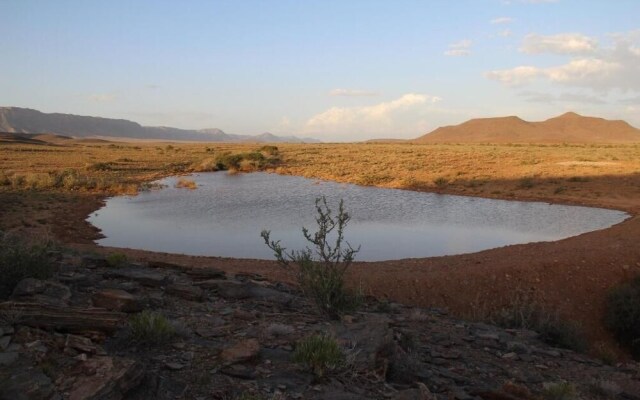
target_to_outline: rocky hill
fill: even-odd
[[[82,138],[90,137],[168,140],[212,142],[241,142],[245,141],[260,142],[318,142],[313,139],[303,139],[295,137],[281,137],[270,134],[265,134],[254,136],[229,134],[219,129],[188,130],[169,127],[147,127],[128,120],[74,115],[57,113],[43,113],[37,110],[14,107],[0,107],[0,132],[36,134],[47,133]]]
[[[550,347],[534,331],[506,330],[494,326],[455,319],[442,310],[417,308],[369,300],[364,309],[339,321],[327,320],[295,289],[284,284],[269,282],[256,275],[239,274],[232,276],[211,268],[193,268],[157,262],[115,264],[102,256],[59,253],[55,276],[46,280],[27,278],[17,284],[9,301],[0,304],[0,399],[224,399],[411,400],[640,399],[640,368],[635,362],[613,366],[573,351]],[[300,341],[320,332],[335,338],[345,359],[320,373],[294,357]]]
[[[515,116],[506,117],[473,119],[458,125],[441,127],[414,140],[418,143],[629,143],[640,142],[640,129],[635,128],[624,121],[582,116],[572,112],[568,112],[557,117],[539,122],[531,122],[525,121]]]

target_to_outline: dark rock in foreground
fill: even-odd
[[[576,389],[578,398],[640,399],[640,370],[635,362],[612,367],[588,356],[544,345],[532,331],[502,329],[485,324],[456,320],[439,311],[392,304],[384,308],[374,302],[340,322],[324,320],[301,294],[255,277],[242,275],[228,279],[221,270],[194,270],[170,264],[132,265],[117,269],[109,268],[101,257],[82,257],[75,263],[73,257],[62,257],[58,276],[46,281],[27,279],[19,283],[10,302],[0,303],[0,399],[238,399],[250,394],[252,399],[295,399],[492,400],[537,399],[546,388],[564,384]],[[292,360],[297,341],[319,332],[332,335],[342,348],[347,363],[320,379]],[[144,334],[134,341],[128,321],[142,309],[150,309],[167,317],[167,324],[152,329],[170,332],[157,342],[144,341]]]

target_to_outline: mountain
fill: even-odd
[[[525,121],[515,116],[492,118],[473,119],[458,125],[441,127],[412,141],[419,143],[619,143],[640,142],[640,129],[635,128],[624,121],[582,116],[573,112],[569,112],[540,122],[531,122]]]
[[[167,140],[212,142],[240,142],[244,141],[259,142],[291,142],[295,143],[312,142],[318,142],[313,139],[304,139],[291,136],[287,137],[281,137],[270,134],[265,134],[254,136],[229,134],[217,128],[196,130],[192,130],[169,127],[148,127],[129,120],[84,116],[56,113],[43,113],[37,110],[14,107],[0,107],[0,132],[36,134],[48,133],[79,138],[92,137]]]

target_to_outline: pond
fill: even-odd
[[[354,247],[362,245],[355,260],[368,261],[428,257],[468,253],[513,244],[557,240],[608,227],[626,219],[628,215],[621,211],[533,202],[509,201],[369,187],[266,173],[236,174],[218,172],[198,174],[187,177],[197,182],[198,188],[193,190],[175,187],[178,178],[168,178],[158,181],[166,187],[132,196],[108,198],[105,206],[90,216],[87,220],[101,230],[105,238],[96,241],[99,245],[174,253],[241,258],[272,259],[273,255],[259,235],[263,229],[271,230],[273,239],[282,239],[282,245],[290,249],[302,249],[307,245],[300,230],[304,226],[315,232],[315,198],[325,195],[330,206],[336,209],[340,198],[344,200],[346,210],[353,216],[344,236]]]

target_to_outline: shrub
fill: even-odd
[[[125,266],[128,261],[127,257],[125,254],[121,253],[111,253],[106,257],[106,261],[109,267],[115,268],[119,268]]]
[[[108,171],[112,169],[111,165],[110,163],[102,162],[97,162],[86,165],[86,169],[89,171]]]
[[[525,295],[520,294],[511,301],[509,306],[493,313],[490,317],[491,322],[503,327],[513,329],[526,329],[536,331],[539,335],[540,340],[550,345],[580,352],[586,351],[587,345],[587,341],[581,328],[576,322],[563,319],[557,312],[551,312]]]
[[[338,367],[343,363],[344,357],[335,339],[331,337],[321,334],[317,334],[304,339],[297,343],[293,356],[293,360],[297,363],[303,364],[312,370],[315,375],[321,378],[325,375],[327,371],[332,370]]]
[[[149,310],[145,310],[131,317],[129,321],[130,334],[130,338],[136,342],[149,345],[156,345],[166,343],[175,336],[176,332],[174,327],[164,315]]]
[[[311,298],[320,310],[331,318],[339,319],[341,315],[357,309],[361,303],[361,296],[347,289],[345,283],[345,274],[360,248],[355,249],[344,239],[344,231],[351,217],[344,209],[344,202],[340,200],[338,213],[334,218],[325,197],[315,199],[317,217],[318,231],[311,235],[307,228],[302,228],[304,238],[314,246],[314,251],[308,247],[304,250],[296,250],[288,252],[280,245],[280,241],[271,241],[270,236],[270,231],[263,230],[261,235],[268,247],[273,250],[276,259],[280,265],[286,268],[297,267],[297,276],[298,282],[305,295]],[[331,233],[335,233],[335,245],[329,242]]]
[[[442,177],[438,177],[438,178],[434,180],[434,184],[439,188],[443,188],[448,184],[448,180],[446,178]]]
[[[622,284],[614,288],[609,292],[606,302],[605,324],[612,332],[618,341],[623,345],[631,347],[633,357],[640,360],[640,276],[627,283]]]
[[[535,185],[535,183],[533,179],[529,177],[524,177],[526,178],[523,178],[519,181],[518,188],[523,189],[530,189],[534,187]]]
[[[279,150],[277,146],[269,145],[264,145],[266,146],[262,146],[258,151],[265,153],[269,155],[277,155],[279,152]]]
[[[542,392],[543,396],[546,400],[570,400],[575,399],[577,395],[575,386],[573,384],[565,382],[559,382],[555,383],[549,383],[545,384]]]
[[[5,299],[9,297],[18,283],[25,278],[47,279],[53,274],[53,265],[48,254],[51,247],[51,243],[35,244],[28,244],[23,240],[5,233],[0,232],[0,299]]]
[[[197,185],[195,181],[188,179],[184,178],[180,178],[177,182],[175,186],[177,188],[184,188],[188,189],[193,190],[197,189]]]

